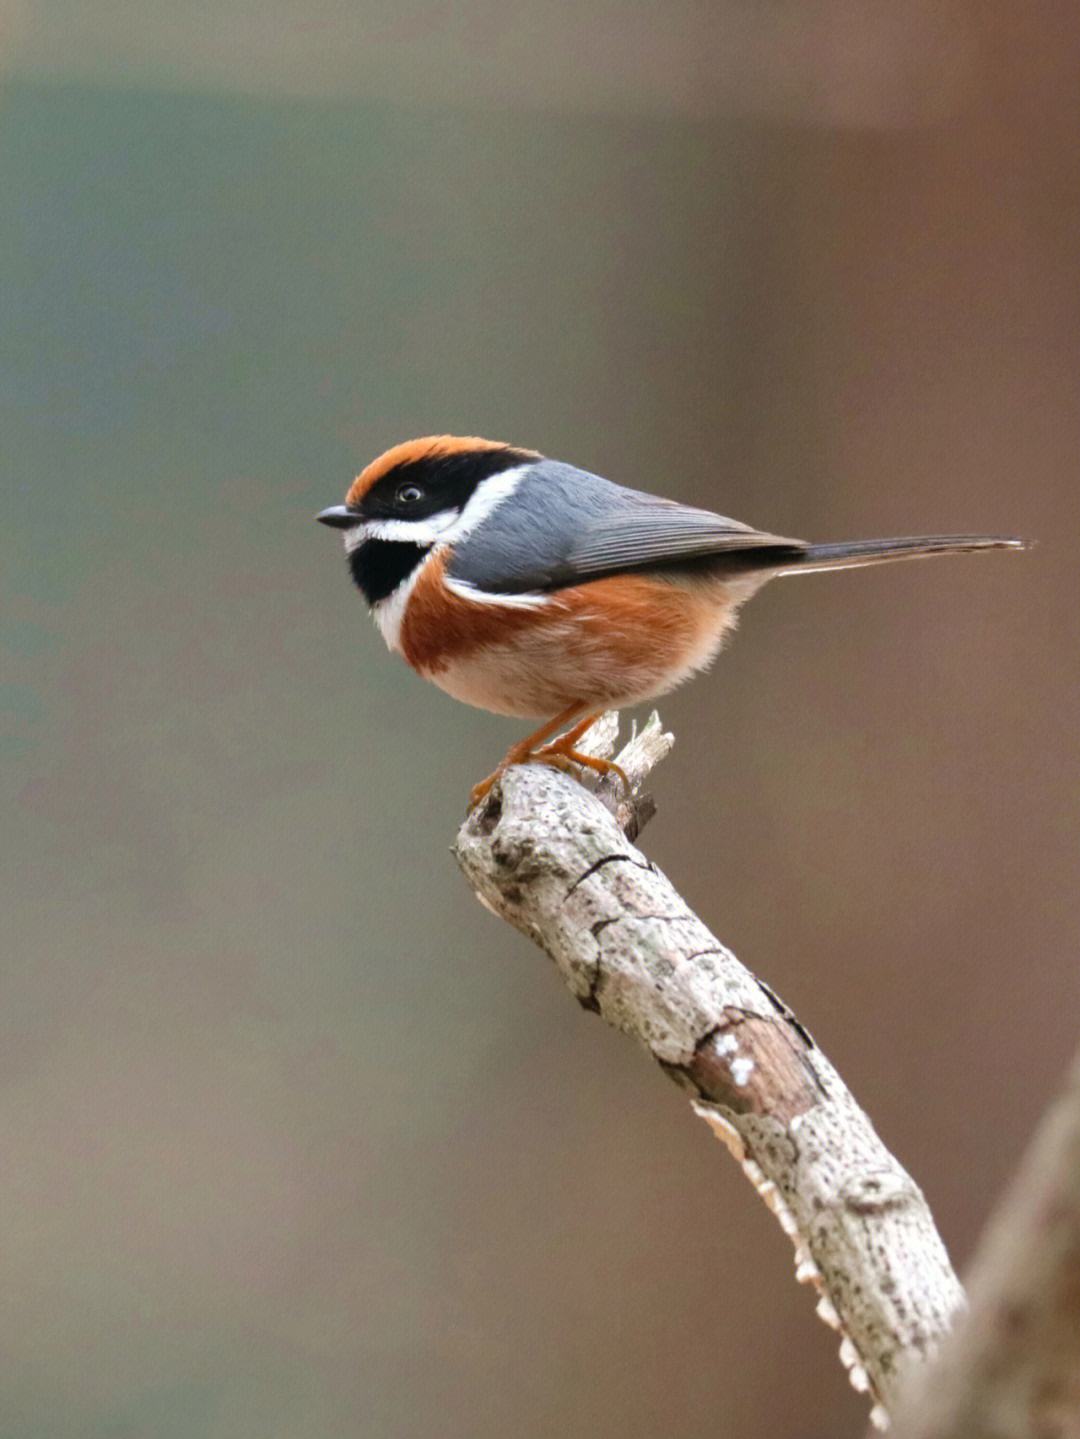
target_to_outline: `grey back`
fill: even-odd
[[[509,594],[556,589],[622,571],[662,567],[726,554],[738,566],[740,557],[764,548],[801,549],[803,543],[762,532],[728,518],[622,486],[568,464],[545,459],[531,466],[515,492],[454,549],[448,574],[488,592]]]

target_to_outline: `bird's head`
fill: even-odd
[[[475,436],[427,436],[394,446],[369,464],[351,484],[343,504],[329,507],[316,516],[321,523],[342,530],[352,576],[372,607],[392,595],[437,544],[451,543],[464,537],[515,487],[521,468],[541,458],[536,452]]]

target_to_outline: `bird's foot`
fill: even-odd
[[[471,813],[486,797],[508,768],[520,763],[528,762],[532,756],[532,747],[534,736],[530,737],[512,746],[494,771],[484,779],[472,787],[466,812]]]
[[[582,753],[573,748],[568,735],[546,746],[529,756],[529,762],[546,764],[570,773],[575,765],[603,776],[615,774],[621,783],[625,796],[630,797],[631,784],[624,770],[614,761]]]
[[[486,798],[494,786],[508,767],[504,762],[497,767],[492,773],[471,788],[467,806],[467,813],[472,813]]]
[[[542,763],[571,774],[575,765],[605,776],[614,772],[622,784],[626,796],[630,795],[631,787],[627,774],[613,761],[582,753],[573,748],[599,717],[599,713],[590,713],[551,743],[535,748],[536,742],[547,737],[560,722],[565,722],[580,707],[572,707],[556,719],[510,749],[497,768],[487,777],[471,788],[468,805],[470,813],[481,803],[508,768],[520,763]]]
[[[534,763],[547,765],[563,772],[573,774],[575,766],[592,771],[602,776],[614,774],[622,785],[625,798],[630,796],[631,784],[624,770],[613,761],[581,753],[571,748],[562,749],[555,746],[546,747],[508,763],[502,763],[487,777],[471,788],[467,809],[469,814],[484,801],[494,786],[512,764],[525,763]]]

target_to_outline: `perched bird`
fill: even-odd
[[[617,765],[581,753],[574,747],[600,712],[656,699],[711,663],[745,601],[773,577],[975,550],[1024,548],[1016,538],[982,535],[936,536],[814,544],[762,531],[720,515],[628,488],[527,449],[475,437],[440,435],[400,443],[372,461],[351,484],[344,503],[321,511],[318,521],[342,530],[351,576],[367,601],[384,639],[413,669],[459,700],[507,716],[545,718],[543,726],[511,748],[493,774],[472,789],[470,807],[479,802],[507,767],[525,761],[617,772]]]

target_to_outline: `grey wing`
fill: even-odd
[[[622,572],[688,564],[711,557],[735,571],[765,566],[767,550],[781,550],[788,556],[804,548],[803,542],[776,536],[722,516],[620,486],[571,466],[545,460],[529,469],[510,501],[499,506],[455,548],[448,575],[490,593],[510,594],[560,588]]]

